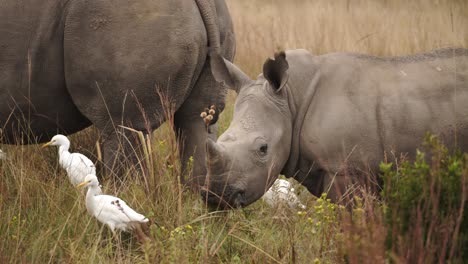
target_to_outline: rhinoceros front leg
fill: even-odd
[[[206,175],[205,156],[205,144],[208,134],[204,123],[201,118],[193,116],[189,118],[180,113],[176,114],[174,123],[178,142],[182,168],[182,175],[181,179],[182,183],[187,185],[195,189],[204,184],[204,180]],[[189,171],[190,167],[191,162],[192,171]],[[192,156],[193,162],[190,161]],[[191,175],[188,178],[187,175]]]
[[[203,185],[206,176],[205,147],[207,137],[211,137],[215,141],[217,136],[217,127],[215,122],[220,112],[224,109],[225,93],[226,89],[216,82],[212,77],[210,68],[205,66],[193,90],[182,106],[176,111],[174,119],[174,128],[177,136],[182,166],[182,175],[192,175],[186,179],[181,179],[184,183],[196,189]],[[217,106],[215,117],[208,130],[200,114],[203,110],[212,105]],[[192,172],[188,171],[188,164],[190,157],[193,157]]]
[[[337,170],[333,173],[329,172],[324,181],[324,192],[328,192],[328,197],[334,202],[345,205],[349,207],[353,205],[355,197],[362,197],[364,193],[372,195],[378,195],[380,191],[380,182],[377,176],[370,171],[365,169],[357,169],[353,167],[346,167]]]

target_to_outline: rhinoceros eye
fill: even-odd
[[[259,153],[262,155],[266,155],[268,150],[268,145],[266,144],[262,144],[259,149]]]

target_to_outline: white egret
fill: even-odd
[[[262,199],[269,205],[273,207],[279,205],[277,204],[283,203],[287,204],[291,208],[295,208],[297,207],[301,209],[306,209],[306,206],[301,203],[299,199],[295,193],[295,189],[294,189],[289,181],[281,179],[277,179],[270,188],[263,196]]]
[[[148,239],[148,237],[143,234],[141,224],[147,223],[149,220],[143,215],[138,213],[131,208],[122,200],[120,198],[108,195],[100,195],[99,181],[95,175],[90,174],[85,177],[84,181],[76,187],[79,188],[87,186],[88,190],[86,196],[86,205],[87,211],[99,221],[104,224],[109,226],[109,227],[114,234],[116,229],[124,231],[136,230],[139,239]]]
[[[50,142],[47,143],[42,146],[43,148],[49,146],[59,146],[58,151],[59,159],[59,163],[61,167],[65,169],[70,180],[73,185],[76,185],[84,181],[85,175],[92,174],[96,175],[96,169],[94,163],[88,158],[84,155],[80,153],[69,153],[70,142],[66,136],[58,134],[53,137]]]

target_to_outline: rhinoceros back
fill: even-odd
[[[0,46],[7,52],[0,53],[0,125],[4,127],[3,140],[10,141],[22,134],[25,139],[33,135],[34,141],[45,141],[56,133],[69,134],[80,130],[94,123],[101,132],[113,126],[108,122],[121,122],[138,130],[156,129],[165,119],[163,100],[175,111],[181,106],[190,94],[204,68],[207,51],[207,33],[195,1],[153,1],[105,0],[101,1],[19,0],[4,0],[0,6]]]
[[[52,0],[47,1],[29,0],[5,0],[0,3],[0,48],[0,125],[3,129],[2,133],[3,141],[11,143],[17,140],[45,141],[58,132],[68,134],[82,129],[90,124],[75,106],[66,89],[65,82],[63,56],[63,20],[66,1]]]
[[[309,104],[308,113],[304,121],[302,149],[306,150],[303,154],[311,163],[318,160],[321,164],[321,171],[332,171],[331,175],[343,169],[343,164],[358,171],[369,170],[377,174],[379,170],[379,163],[383,160],[399,159],[402,157],[411,158],[415,156],[416,149],[421,147],[426,131],[438,135],[449,149],[459,148],[463,151],[468,151],[468,67],[468,49],[447,48],[410,56],[400,57],[382,58],[358,54],[340,53],[319,56],[313,59],[320,67],[321,82],[313,99]]]

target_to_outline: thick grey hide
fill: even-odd
[[[304,50],[293,50],[276,55],[274,60],[268,59],[258,80],[251,80],[234,65],[218,58],[215,69],[217,78],[226,82],[238,91],[232,124],[216,142],[209,140],[207,144],[207,159],[208,175],[204,194],[213,206],[222,205],[229,207],[245,206],[260,198],[271,185],[280,173],[298,180],[313,194],[317,196],[326,191],[334,201],[339,201],[347,191],[353,192],[358,185],[378,192],[379,163],[384,160],[391,162],[403,158],[414,158],[416,149],[420,147],[426,132],[435,133],[449,149],[459,148],[468,152],[468,49],[447,48],[410,56],[383,58],[351,53],[335,53],[315,56]]]
[[[70,134],[94,124],[102,136],[104,159],[107,166],[114,168],[127,158],[132,162],[133,147],[119,135],[129,136],[132,141],[132,133],[120,128],[120,124],[147,133],[160,126],[170,112],[175,112],[174,125],[178,136],[186,141],[179,141],[184,165],[192,154],[195,158],[194,175],[204,177],[206,171],[204,164],[206,134],[203,122],[199,117],[200,110],[215,103],[220,112],[224,106],[226,89],[213,79],[207,58],[209,44],[214,50],[230,60],[234,57],[235,43],[231,19],[224,0],[141,0],[137,1],[121,0],[104,0],[100,1],[82,0],[1,0],[0,5],[0,115],[1,139],[3,143],[37,143],[47,141],[56,133]],[[197,4],[203,4],[212,8],[202,13]],[[126,151],[119,157],[119,141]],[[209,26],[212,34],[206,34]]]

